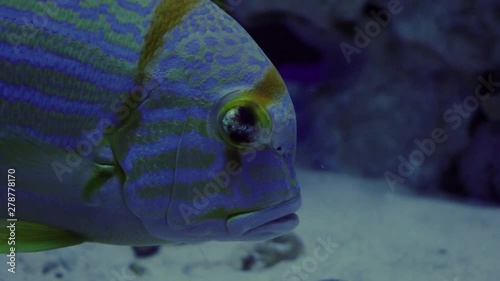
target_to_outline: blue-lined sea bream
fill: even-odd
[[[213,240],[251,240],[272,238],[293,229],[299,222],[295,213],[300,205],[300,193],[294,170],[296,130],[294,109],[284,82],[274,66],[246,31],[217,5],[207,0],[47,0],[2,0],[0,12],[0,173],[12,172],[15,182],[9,196],[4,188],[0,200],[5,207],[1,213],[2,225],[8,217],[17,219],[15,245],[7,245],[9,230],[3,225],[0,234],[0,250],[7,253],[12,246],[19,251],[38,251],[73,245],[86,241],[123,245],[148,245],[197,242]],[[7,211],[7,196],[14,197],[15,212]]]

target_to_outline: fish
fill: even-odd
[[[46,0],[2,0],[0,12],[0,171],[2,180],[0,227],[0,251],[4,253],[42,251],[77,245],[85,242],[134,246],[194,243],[210,241],[250,241],[270,239],[293,230],[300,223],[296,213],[301,204],[300,187],[295,173],[296,119],[293,104],[284,81],[268,57],[239,23],[210,0]]]

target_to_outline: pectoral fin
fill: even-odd
[[[16,188],[18,185],[22,190],[49,197],[56,196],[70,202],[77,202],[84,200],[86,204],[95,206],[99,204],[99,192],[103,185],[112,177],[116,175],[116,170],[111,156],[106,157],[112,159],[104,159],[102,164],[94,162],[94,159],[83,157],[72,151],[46,143],[29,136],[9,132],[9,136],[0,134],[0,169],[4,171],[8,169],[15,169]],[[93,150],[98,150],[103,147],[96,147]],[[103,142],[102,146],[108,145]]]
[[[65,230],[30,222],[18,221],[14,222],[3,219],[0,222],[0,253],[11,253],[11,248],[15,248],[15,253],[22,252],[32,252],[48,250],[71,246],[79,244],[85,241],[83,238],[72,232]]]

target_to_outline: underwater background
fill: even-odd
[[[135,248],[88,243],[68,248],[37,253],[18,254],[17,274],[11,274],[4,268],[0,273],[0,280],[102,280],[107,281],[174,280],[242,281],[246,280],[379,281],[399,280],[452,281],[500,281],[500,2],[496,0],[460,1],[364,0],[341,1],[333,0],[230,0],[217,2],[249,32],[276,66],[286,82],[296,110],[298,128],[297,175],[304,199],[299,213],[300,224],[294,232],[269,241],[255,242],[212,242],[202,244]]]

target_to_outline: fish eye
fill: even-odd
[[[260,130],[260,125],[254,113],[249,109],[245,107],[235,107],[226,112],[222,119],[222,128],[224,132],[233,142],[238,143],[252,143],[256,141]]]
[[[256,103],[252,101],[242,100],[227,104],[221,112],[219,124],[220,124],[221,132],[226,142],[238,147],[242,147],[254,144],[259,142],[259,138],[261,138],[265,129],[270,127],[270,120],[266,110]]]

